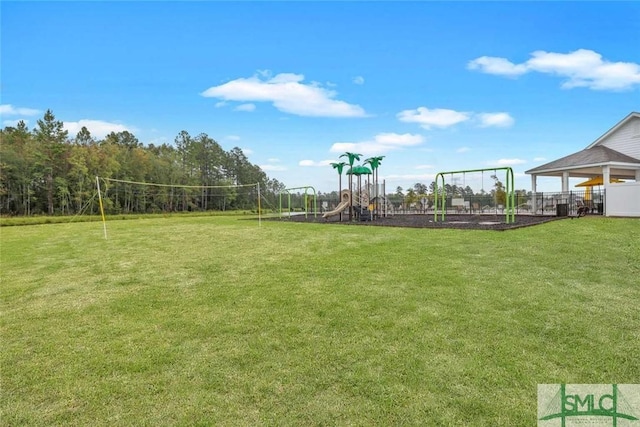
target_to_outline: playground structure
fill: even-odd
[[[438,222],[438,216],[440,213],[440,220],[444,222],[447,208],[445,199],[446,195],[444,190],[445,186],[445,175],[463,174],[470,173],[474,173],[481,172],[484,179],[484,172],[494,171],[493,177],[496,177],[496,172],[500,170],[504,170],[506,175],[505,182],[505,202],[502,210],[505,215],[505,222],[508,224],[515,222],[515,201],[514,176],[512,168],[508,167],[495,168],[464,170],[456,171],[440,172],[436,175],[434,193],[434,222]],[[464,199],[452,199],[452,206],[457,208],[461,207],[465,208]],[[442,186],[438,187],[440,179],[442,182]],[[498,205],[496,202],[496,215]],[[458,203],[459,200],[462,200],[462,204]]]
[[[351,192],[348,190],[342,190],[340,196],[340,201],[335,209],[328,211],[323,214],[323,218],[328,218],[339,214],[348,208],[351,204],[352,197],[351,196]]]
[[[339,172],[339,189],[340,199],[337,206],[334,209],[324,213],[323,218],[328,218],[339,214],[342,222],[342,213],[348,209],[349,220],[358,219],[362,221],[372,221],[382,214],[386,215],[388,204],[383,190],[380,196],[377,171],[384,156],[371,157],[365,160],[363,165],[358,165],[354,166],[354,162],[360,159],[360,154],[347,152],[339,157],[348,157],[348,163],[342,162],[331,163],[331,166]],[[343,168],[348,164],[349,168],[346,173],[349,177],[349,184],[348,189],[343,190],[342,185],[342,174]],[[373,177],[372,181],[365,181],[364,190],[362,184],[362,175],[371,176]],[[358,190],[354,193],[353,176],[357,177]],[[368,164],[370,168],[364,165]],[[384,189],[384,180],[382,186]]]
[[[386,198],[374,195],[378,193],[373,184],[365,183],[364,188],[356,192],[352,192],[347,189],[343,189],[340,194],[340,199],[338,204],[335,208],[324,213],[323,218],[328,218],[339,215],[348,210],[352,210],[356,220],[365,221],[371,221],[380,216],[386,216],[387,210],[387,205]]]

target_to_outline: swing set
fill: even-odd
[[[280,215],[283,216],[282,201],[282,194],[285,193],[288,195],[288,210],[291,211],[291,190],[304,190],[304,213],[306,219],[308,214],[309,201],[309,197],[312,196],[313,208],[314,217],[317,217],[317,197],[315,188],[311,186],[304,186],[302,187],[286,188],[279,193],[279,201]],[[308,194],[310,190],[312,193]]]
[[[464,181],[466,173],[473,173],[482,172],[482,184],[484,188],[484,172],[494,171],[494,176],[498,170],[504,170],[506,175],[505,184],[506,197],[505,206],[506,215],[505,220],[507,224],[515,222],[515,201],[514,176],[512,168],[508,167],[501,167],[499,168],[477,169],[456,171],[440,172],[436,175],[434,192],[435,196],[434,205],[434,222],[438,222],[438,214],[440,213],[440,220],[444,221],[446,212],[445,175],[452,175],[462,173]],[[440,188],[438,184],[440,177],[443,185]]]

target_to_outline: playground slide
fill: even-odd
[[[323,214],[323,218],[327,218],[338,214],[344,210],[349,206],[349,200],[348,200],[341,202],[334,210],[330,211],[329,211]]]

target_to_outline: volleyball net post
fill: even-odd
[[[104,235],[105,240],[107,240],[107,236],[106,221],[103,204],[100,185],[99,178],[100,177],[96,176],[96,182],[99,201],[99,206],[103,225]]]

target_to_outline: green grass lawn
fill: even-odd
[[[329,425],[528,426],[536,424],[537,383],[637,383],[640,378],[640,220],[593,217],[559,221],[505,232],[392,228],[274,222],[241,220],[229,217],[157,218],[107,222],[109,238],[105,241],[101,223],[81,222],[1,228],[1,425],[149,425]]]

